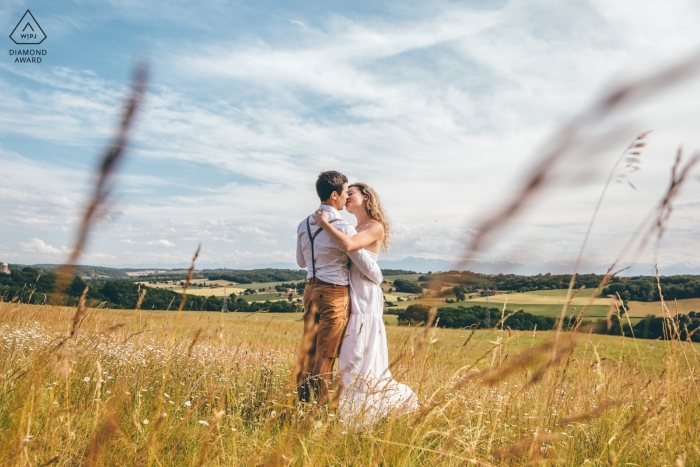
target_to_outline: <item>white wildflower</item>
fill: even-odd
[[[88,382],[90,381],[90,377],[88,376],[86,376],[83,380],[84,382]]]
[[[202,425],[209,426],[209,423],[207,421],[203,420],[199,420],[198,423]]]
[[[183,405],[185,407],[191,407],[191,401],[187,400],[189,401],[185,401]]]
[[[148,425],[149,424],[149,420],[147,419],[145,419],[141,422],[145,425]]]

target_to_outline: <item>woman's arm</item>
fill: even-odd
[[[364,230],[351,237],[335,228],[327,220],[327,213],[323,210],[318,210],[315,214],[315,219],[314,223],[323,229],[342,251],[350,252],[365,248],[383,237],[383,227],[378,223],[374,223]]]
[[[383,282],[383,275],[379,266],[375,259],[369,254],[368,250],[361,249],[356,251],[348,252],[348,256],[351,260],[360,270],[367,279],[379,285]]]

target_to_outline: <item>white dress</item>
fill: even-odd
[[[418,406],[418,398],[409,387],[394,380],[389,369],[388,347],[385,327],[383,319],[383,292],[380,286],[365,277],[361,270],[369,271],[379,255],[366,250],[360,250],[361,254],[354,258],[349,270],[350,315],[338,360],[338,367],[342,382],[339,404],[339,418],[344,425],[357,428],[372,425],[386,415],[414,411]]]

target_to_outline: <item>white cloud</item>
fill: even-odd
[[[160,239],[152,241],[147,241],[146,244],[148,245],[162,247],[173,247],[177,246],[173,243],[165,239]]]
[[[30,253],[40,253],[50,255],[54,255],[68,252],[66,247],[59,249],[47,244],[43,240],[36,238],[31,238],[28,242],[24,243],[20,242],[20,246],[22,250]]]

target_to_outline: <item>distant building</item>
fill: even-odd
[[[10,274],[9,265],[6,263],[2,263],[0,273],[6,274]]]

